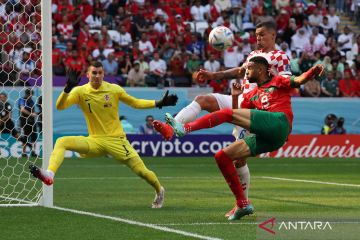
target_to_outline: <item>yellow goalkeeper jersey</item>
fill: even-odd
[[[103,81],[99,89],[93,89],[89,83],[82,86],[75,87],[69,94],[62,92],[57,100],[56,107],[59,111],[65,109],[74,104],[78,104],[84,114],[88,129],[89,135],[95,137],[102,137],[106,136],[115,137],[121,137],[125,136],[125,132],[124,132],[119,119],[119,101],[120,101],[134,108],[140,109],[153,108],[155,107],[155,100],[150,100],[138,99],[127,94],[125,90],[120,86]]]

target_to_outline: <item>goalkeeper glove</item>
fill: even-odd
[[[71,90],[78,85],[81,79],[81,71],[78,71],[74,69],[69,69],[67,72],[67,81],[64,90],[65,93],[70,93]]]
[[[173,94],[169,95],[169,90],[167,90],[164,94],[161,100],[159,100],[155,102],[155,106],[159,108],[160,109],[164,106],[175,106],[177,102],[178,98],[176,94]]]

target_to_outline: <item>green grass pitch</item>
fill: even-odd
[[[250,199],[255,207],[256,214],[231,223],[224,218],[224,213],[233,207],[234,198],[216,166],[213,158],[144,158],[145,165],[157,174],[166,191],[165,206],[161,209],[150,209],[154,194],[152,188],[141,179],[134,175],[128,168],[112,159],[105,158],[91,159],[66,159],[56,176],[54,188],[54,202],[55,206],[108,216],[119,219],[151,224],[202,236],[206,239],[354,239],[360,239],[360,159],[250,159],[248,162],[251,173]],[[0,240],[42,239],[51,240],[60,239],[103,239],[107,240],[116,239],[128,240],[137,239],[145,240],[152,239],[197,239],[195,238],[175,233],[104,218],[39,207],[0,207]],[[258,223],[275,216],[278,221],[285,219],[292,221],[329,221],[333,229],[317,230],[296,230],[270,235],[258,228]]]

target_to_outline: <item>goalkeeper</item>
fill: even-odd
[[[174,106],[178,99],[176,95],[165,93],[162,99],[158,101],[152,100],[137,99],[127,94],[122,87],[103,81],[104,75],[104,70],[101,62],[94,62],[88,67],[87,75],[89,82],[82,86],[77,86],[80,80],[81,73],[74,70],[69,70],[67,84],[57,100],[56,107],[59,111],[67,108],[74,104],[79,105],[85,117],[88,126],[89,136],[69,136],[58,138],[50,158],[48,169],[44,170],[32,165],[29,166],[31,174],[35,177],[39,179],[47,185],[52,185],[54,181],[54,176],[64,159],[64,155],[66,150],[74,151],[80,153],[81,157],[97,157],[106,155],[110,155],[122,163],[127,165],[134,173],[145,180],[155,189],[156,193],[155,198],[152,204],[152,208],[161,208],[164,201],[164,189],[161,185],[155,173],[147,169],[137,152],[133,148],[128,141],[118,118],[118,111],[119,101],[123,102],[131,107],[139,109],[144,109],[157,107],[161,108],[165,106]]]

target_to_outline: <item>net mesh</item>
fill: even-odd
[[[41,158],[42,148],[41,144],[42,132],[41,81],[39,81],[41,77],[41,10],[40,0],[0,0],[0,46],[1,50],[0,63],[0,118],[0,205],[28,204],[39,202],[42,192],[42,184],[31,176],[29,172],[29,164],[41,165],[42,160]]]

